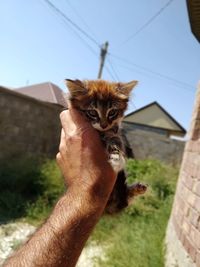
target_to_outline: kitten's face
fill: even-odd
[[[73,81],[71,80],[66,80],[68,88],[70,92],[70,99],[73,106],[84,113],[91,123],[94,128],[100,131],[106,131],[110,129],[114,126],[119,124],[122,119],[127,106],[128,99],[130,92],[137,82],[133,81],[129,83],[124,84],[120,83],[112,83],[100,80],[92,81],[84,81],[82,82],[78,80]]]
[[[124,102],[117,102],[116,100],[108,99],[104,100],[96,98],[97,99],[91,100],[91,101],[88,106],[84,107],[82,109],[94,128],[100,131],[106,131],[113,127],[114,125],[119,124],[119,123],[123,116],[124,111],[126,107],[126,103]]]

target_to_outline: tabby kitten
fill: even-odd
[[[117,83],[100,80],[86,80],[82,81],[78,80],[71,80],[67,79],[66,83],[70,93],[70,99],[72,106],[84,114],[94,128],[98,130],[102,141],[107,149],[108,155],[108,160],[116,173],[117,173],[117,178],[116,182],[105,209],[105,212],[110,213],[115,213],[128,206],[130,199],[137,195],[142,194],[147,190],[146,186],[139,183],[128,186],[126,183],[126,176],[124,171],[125,163],[125,156],[123,143],[119,127],[128,103],[130,93],[137,83],[135,80],[128,83]]]

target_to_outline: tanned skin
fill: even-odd
[[[60,116],[62,125],[61,137],[59,151],[57,155],[57,162],[63,174],[67,188],[66,194],[59,199],[52,213],[42,227],[38,229],[28,242],[24,245],[5,262],[4,266],[23,267],[33,267],[37,266],[46,267],[57,267],[61,266],[74,267],[86,242],[94,227],[100,218],[103,212],[116,180],[116,176],[107,160],[107,155],[96,130],[75,110],[70,107],[68,111],[63,111]]]

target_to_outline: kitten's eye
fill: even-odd
[[[98,115],[97,111],[93,110],[87,110],[87,112],[86,112],[88,116],[95,118],[99,116]]]
[[[113,118],[117,116],[118,114],[118,110],[117,109],[113,109],[109,111],[108,116],[108,117]]]

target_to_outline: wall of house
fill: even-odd
[[[160,129],[156,129],[145,127],[141,127],[143,126],[138,127],[135,125],[126,122],[122,124],[126,136],[134,155],[135,159],[146,159],[148,158],[160,160],[168,164],[176,165],[180,165],[182,159],[185,143],[186,142],[167,138],[167,134],[164,130]]]
[[[172,211],[168,226],[166,237],[166,267],[176,266],[179,267],[189,267],[200,266],[200,85],[197,91],[197,93],[191,124],[190,132],[189,136],[190,138],[186,145],[180,172],[177,188]]]
[[[38,155],[42,154],[51,157],[55,157],[58,148],[60,132],[60,127],[59,114],[63,108],[59,105],[46,103],[7,89],[0,87],[0,161],[7,159],[11,160],[21,156],[32,155]]]
[[[180,130],[178,126],[167,116],[165,112],[164,112],[155,104],[151,106],[150,106],[146,109],[142,109],[138,112],[137,112],[132,115],[125,117],[125,121],[140,123],[156,127],[160,127],[173,130]]]
[[[152,127],[150,126],[137,123],[133,123],[125,121],[123,121],[122,124],[123,128],[127,129],[126,130],[126,132],[131,132],[135,131],[135,132],[140,130],[145,132],[148,133],[156,133],[166,137],[168,137],[168,130],[162,129],[163,128]]]

